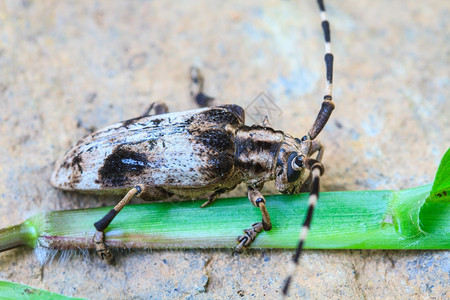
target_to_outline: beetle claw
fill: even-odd
[[[250,246],[255,239],[258,233],[260,233],[263,229],[263,222],[259,222],[257,223],[252,224],[252,227],[244,230],[244,234],[239,236],[237,239],[238,246],[235,248],[234,252],[237,253],[241,253],[249,246]]]
[[[101,259],[105,260],[109,263],[112,263],[114,257],[111,251],[109,250],[104,242],[104,232],[102,231],[97,231],[94,235],[93,241],[95,245],[96,252],[100,257]]]

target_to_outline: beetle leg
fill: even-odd
[[[208,197],[208,200],[201,205],[200,208],[203,208],[210,205],[211,204],[222,194],[229,191],[234,190],[236,187],[236,185],[230,188],[224,188],[216,191]]]
[[[317,152],[316,160],[320,162],[322,160],[324,149],[323,145],[320,142],[316,141],[311,141],[311,147],[310,151],[311,155],[316,152]]]
[[[105,243],[104,231],[98,231],[98,229],[94,235],[94,236],[93,240],[97,254],[103,259],[107,261],[109,263],[111,263],[113,259],[113,256],[111,252],[107,247]]]
[[[239,253],[243,252],[244,249],[251,245],[252,241],[253,242],[257,235],[259,233],[263,230],[263,226],[262,222],[259,222],[252,224],[252,227],[244,230],[244,235],[239,236],[237,239],[238,246],[236,247],[234,251],[235,253]]]
[[[200,207],[201,208],[203,208],[210,205],[211,204],[224,192],[223,190],[220,190],[216,191],[208,197],[208,200],[203,203]]]
[[[203,92],[204,83],[204,79],[199,69],[195,67],[191,67],[190,70],[190,77],[191,81],[190,86],[190,94],[194,101],[201,107],[205,107],[209,106],[210,102],[214,100],[214,98],[206,95]]]
[[[317,152],[316,159],[317,161],[321,162],[323,157],[324,149],[323,145],[319,142],[314,140],[312,141],[311,142],[310,155],[312,156],[313,154]],[[313,180],[312,179],[312,173],[310,173],[306,180],[303,183],[301,187],[300,192],[311,192]]]
[[[101,258],[111,262],[113,258],[112,254],[105,244],[104,230],[107,228],[114,218],[127,203],[135,196],[139,196],[142,192],[145,187],[142,185],[137,185],[129,191],[116,206],[107,213],[101,220],[97,221],[94,225],[97,231],[96,232],[93,239],[95,245],[96,251]]]
[[[239,236],[237,239],[239,245],[235,248],[235,252],[240,253],[254,241],[258,233],[260,233],[263,229],[268,232],[272,227],[270,217],[266,207],[264,197],[259,190],[255,189],[251,187],[248,187],[248,197],[251,203],[256,207],[260,208],[262,216],[262,221],[257,223],[253,224],[251,228],[244,230],[244,235]]]
[[[258,190],[251,187],[248,187],[248,197],[251,203],[256,207],[260,208],[262,216],[262,222],[264,230],[269,231],[272,227],[269,214],[266,207],[265,203],[265,199],[261,192]]]
[[[283,295],[286,296],[293,276],[299,263],[299,259],[303,249],[303,246],[310,228],[314,210],[315,207],[319,198],[319,184],[320,176],[323,175],[324,168],[321,162],[310,158],[306,164],[307,168],[311,170],[313,183],[312,185],[312,189],[309,195],[308,202],[308,210],[302,227],[300,233],[299,241],[294,257],[293,257],[288,269],[288,274],[287,278],[283,287]]]
[[[168,113],[168,108],[166,104],[161,102],[153,102],[141,116],[142,117],[148,116],[152,115],[150,113],[153,109],[154,110],[154,114],[153,115],[158,115]]]

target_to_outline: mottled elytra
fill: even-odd
[[[271,230],[272,226],[264,197],[260,191],[266,181],[274,181],[279,192],[288,194],[297,193],[305,186],[305,182],[312,182],[308,211],[300,235],[299,245],[293,258],[283,292],[286,295],[301,253],[319,194],[319,178],[325,172],[322,164],[323,148],[315,139],[327,122],[334,108],[332,97],[333,58],[330,45],[330,30],[323,1],[318,0],[325,42],[326,85],[322,105],[313,125],[307,134],[300,139],[270,127],[265,124],[248,126],[244,124],[245,118],[244,110],[239,105],[224,105],[205,107],[214,99],[203,93],[204,80],[198,68],[190,68],[191,96],[203,108],[183,112],[169,113],[165,104],[155,103],[140,117],[117,123],[97,131],[82,139],[57,162],[51,181],[55,187],[66,190],[125,195],[121,201],[106,215],[94,225],[97,231],[94,237],[94,243],[98,254],[109,262],[113,256],[106,246],[104,231],[124,206],[135,196],[148,201],[166,199],[174,195],[190,199],[209,194],[208,199],[201,207],[209,205],[222,194],[233,189],[241,182],[246,183],[250,202],[261,210],[262,220],[252,225],[237,240],[236,252],[240,252],[250,245],[262,230]]]

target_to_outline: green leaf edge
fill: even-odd
[[[0,281],[0,299],[22,299],[35,300],[47,299],[58,300],[81,300],[85,298],[77,298],[66,296],[48,291],[32,287],[24,284],[7,281]]]
[[[450,198],[450,147],[444,155],[440,163],[433,185],[430,195],[429,199],[426,201],[448,201]]]

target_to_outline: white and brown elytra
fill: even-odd
[[[324,170],[322,163],[323,147],[315,139],[327,122],[334,107],[332,100],[332,86],[333,56],[330,49],[330,31],[322,0],[318,0],[325,40],[326,86],[324,100],[314,123],[307,135],[300,139],[267,126],[267,124],[246,126],[244,109],[237,105],[222,105],[175,113],[167,113],[167,106],[162,104],[154,105],[141,117],[117,123],[97,131],[82,139],[57,162],[51,181],[55,187],[70,191],[124,195],[121,201],[94,225],[97,231],[93,240],[98,254],[104,259],[111,260],[112,255],[105,243],[105,231],[118,213],[135,195],[147,201],[167,199],[174,195],[190,199],[209,194],[208,200],[201,207],[209,205],[222,194],[233,189],[240,183],[247,183],[249,201],[261,211],[262,220],[254,224],[237,238],[236,252],[240,252],[250,245],[262,230],[271,230],[272,226],[264,197],[260,191],[266,181],[274,181],[278,191],[285,194],[299,193],[308,178],[307,170],[311,171],[312,185],[307,216],[301,231],[299,244],[282,293],[286,295],[308,231],[319,193],[319,179]],[[203,78],[197,68],[190,71],[191,81],[191,96],[201,106],[207,106],[213,99],[203,93]],[[154,111],[155,115],[149,115],[149,111]]]
[[[332,100],[333,61],[333,55],[331,51],[330,27],[324,5],[323,0],[317,0],[318,6],[319,6],[325,43],[326,82],[325,93],[322,106],[314,123],[308,134],[304,139],[314,140],[326,124],[334,108],[334,104]],[[324,150],[320,149],[318,154],[317,161],[311,163],[306,167],[311,170],[312,178],[312,189],[309,196],[307,214],[300,232],[299,242],[296,251],[288,268],[288,275],[282,291],[283,297],[287,296],[290,284],[293,276],[299,263],[299,259],[303,249],[304,243],[311,225],[313,213],[319,197],[319,180],[324,171],[323,165],[320,163],[322,156]]]

